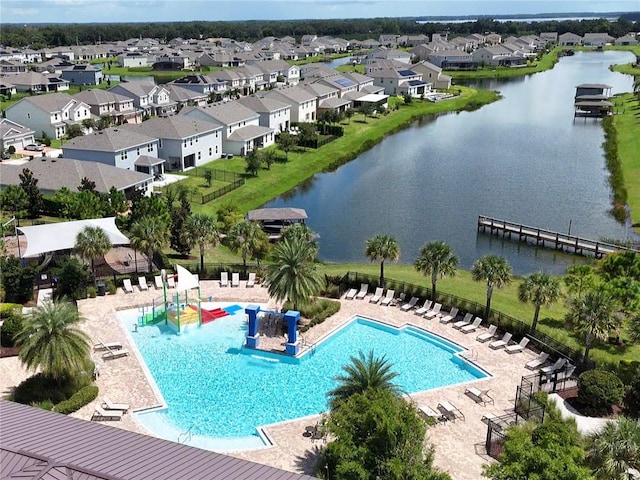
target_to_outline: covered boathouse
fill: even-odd
[[[613,104],[610,100],[612,86],[602,84],[583,84],[577,86],[574,101],[574,117],[583,117],[600,118],[612,115],[613,111]]]
[[[252,210],[247,213],[247,220],[260,223],[262,228],[269,236],[270,241],[278,240],[281,236],[281,230],[286,227],[295,223],[304,223],[308,217],[305,209],[286,207],[284,208],[265,208]]]

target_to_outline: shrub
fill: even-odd
[[[67,415],[74,412],[93,401],[98,395],[99,390],[97,386],[93,385],[84,387],[78,391],[68,399],[57,404],[53,407],[53,411]]]
[[[75,375],[68,375],[59,379],[55,379],[43,373],[39,373],[26,379],[17,386],[14,391],[12,400],[18,403],[29,405],[33,403],[41,403],[47,400],[57,404],[68,399],[82,388],[92,383],[92,378],[93,368],[88,372],[82,372]]]
[[[578,400],[581,404],[589,409],[594,414],[610,413],[612,406],[622,403],[625,392],[624,383],[613,373],[600,370],[591,370],[581,374],[578,379]]]
[[[12,347],[16,346],[15,342],[16,334],[22,329],[23,325],[23,318],[21,314],[15,314],[4,320],[2,327],[0,327],[0,345],[4,347]]]
[[[308,305],[300,308],[301,317],[302,316],[310,320],[308,324],[300,327],[300,332],[304,332],[313,326],[322,323],[327,318],[333,315],[339,311],[341,304],[337,301],[326,299],[318,299]],[[285,310],[291,308],[287,301],[282,309]]]
[[[32,402],[30,406],[38,408],[45,410],[51,411],[53,409],[54,405],[51,401],[47,400],[45,400],[41,402]]]
[[[0,305],[0,319],[5,319],[9,318],[15,314],[21,312],[22,308],[22,304],[10,303],[4,303]]]
[[[626,413],[630,416],[636,418],[640,418],[640,367],[636,371],[635,376],[628,384],[627,392],[624,401],[624,405]]]
[[[109,295],[115,295],[117,292],[117,288],[115,284],[112,280],[110,280],[106,282],[106,290]]]
[[[87,297],[90,298],[94,298],[97,296],[97,292],[96,287],[90,286],[86,288],[87,293]]]
[[[15,146],[12,145],[8,147],[8,153],[12,155],[16,153],[16,149]]]

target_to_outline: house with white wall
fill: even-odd
[[[0,121],[0,151],[4,151],[11,146],[17,149],[22,149],[26,145],[34,143],[34,130],[30,129],[10,120],[6,118],[2,118]]]
[[[287,131],[290,126],[291,106],[275,99],[266,97],[263,91],[246,97],[239,98],[238,102],[255,112],[259,114],[259,125],[270,128],[278,132]]]
[[[428,94],[431,90],[431,84],[424,82],[422,78],[422,74],[407,68],[389,68],[385,69],[372,70],[368,75],[374,79],[374,85],[384,88],[385,95],[408,95],[412,97],[420,97]]]
[[[126,122],[136,122],[141,121],[141,116],[138,109],[135,108],[133,99],[107,90],[99,89],[88,89],[73,95],[74,98],[88,105],[92,114],[97,117],[110,117],[114,123],[119,124]]]
[[[175,114],[177,110],[177,103],[170,99],[169,91],[163,86],[148,82],[138,81],[132,82],[124,82],[110,88],[109,91],[123,95],[133,99],[135,107],[141,110],[143,115],[148,115],[165,116]]]
[[[307,122],[315,122],[317,114],[317,107],[316,103],[317,99],[315,95],[297,85],[295,86],[289,86],[277,89],[271,90],[264,94],[269,98],[273,98],[291,106],[291,121],[300,123]]]

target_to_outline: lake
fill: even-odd
[[[571,57],[565,57],[550,71],[514,79],[481,81],[476,86],[500,91],[503,98],[474,112],[452,113],[418,121],[333,172],[317,174],[305,184],[269,203],[265,207],[293,206],[307,209],[309,226],[320,235],[320,259],[332,262],[367,262],[364,252],[366,240],[377,234],[389,234],[397,239],[402,252],[400,263],[412,263],[423,243],[442,239],[452,246],[463,268],[469,268],[478,257],[490,253],[507,257],[517,275],[542,270],[552,273],[562,273],[580,258],[552,250],[538,249],[476,232],[477,218],[480,214],[566,233],[571,223],[571,233],[594,239],[608,238],[629,239],[634,233],[610,216],[610,191],[602,146],[604,136],[600,121],[573,118],[573,101],[576,86],[583,83],[606,83],[617,93],[631,91],[633,78],[607,70],[610,64],[631,62],[634,57],[630,52],[607,51],[603,52],[579,52]]]

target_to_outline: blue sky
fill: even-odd
[[[6,23],[156,22],[202,20],[209,21],[224,20],[334,18],[399,17],[403,16],[506,14],[570,12],[637,11],[640,5],[639,0],[608,0],[604,1],[576,0],[516,0],[504,1],[482,0],[386,0],[382,1],[370,0],[237,0],[233,1],[203,0],[0,0],[0,22]]]

